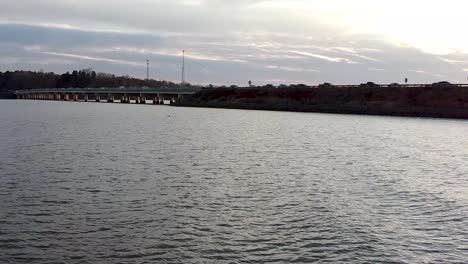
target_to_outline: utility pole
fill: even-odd
[[[184,86],[185,84],[185,50],[183,50],[182,53],[183,57],[182,55],[182,72],[181,85]]]

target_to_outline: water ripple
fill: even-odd
[[[248,111],[125,106],[115,104],[9,101],[0,101],[0,198],[0,263],[316,263],[465,263],[468,258],[468,172],[467,156],[468,125],[465,121]]]

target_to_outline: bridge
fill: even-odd
[[[161,87],[157,88],[137,87],[128,87],[126,88],[77,88],[55,89],[44,89],[22,90],[16,91],[15,93],[18,99],[37,100],[73,101],[84,101],[82,102],[94,101],[99,102],[104,101],[112,103],[114,102],[144,104],[151,100],[153,104],[165,104],[168,100],[171,104],[173,102],[182,96],[193,94],[201,90],[201,88],[189,87]]]

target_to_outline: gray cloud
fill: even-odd
[[[414,48],[391,44],[379,36],[365,35],[350,35],[343,28],[322,24],[311,14],[283,12],[277,9],[260,9],[257,5],[266,1],[245,0],[239,1],[206,0],[196,1],[185,0],[162,1],[153,0],[117,1],[66,0],[62,1],[44,0],[31,1],[21,0],[14,1],[0,0],[0,70],[11,69],[41,69],[61,72],[78,68],[91,67],[99,71],[143,77],[145,73],[145,61],[148,57],[152,62],[152,77],[177,81],[180,75],[180,50],[187,49],[187,78],[196,83],[246,84],[249,79],[257,83],[357,83],[369,81],[380,82],[401,82],[406,76],[415,82],[429,82],[442,80],[464,81],[468,66],[468,56],[462,53],[443,56],[428,54]]]

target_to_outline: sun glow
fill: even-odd
[[[468,34],[463,33],[466,14],[468,10],[468,1],[460,0],[453,0],[437,1],[433,0],[423,1],[416,0],[412,1],[400,0],[385,1],[363,0],[350,1],[344,0],[310,1],[300,0],[270,0],[257,5],[266,8],[281,8],[285,10],[293,10],[310,13],[310,23],[322,23],[335,25],[344,29],[346,34],[354,35],[367,34],[377,35],[395,44],[413,47],[421,50],[427,53],[443,55],[458,52],[468,53]]]

